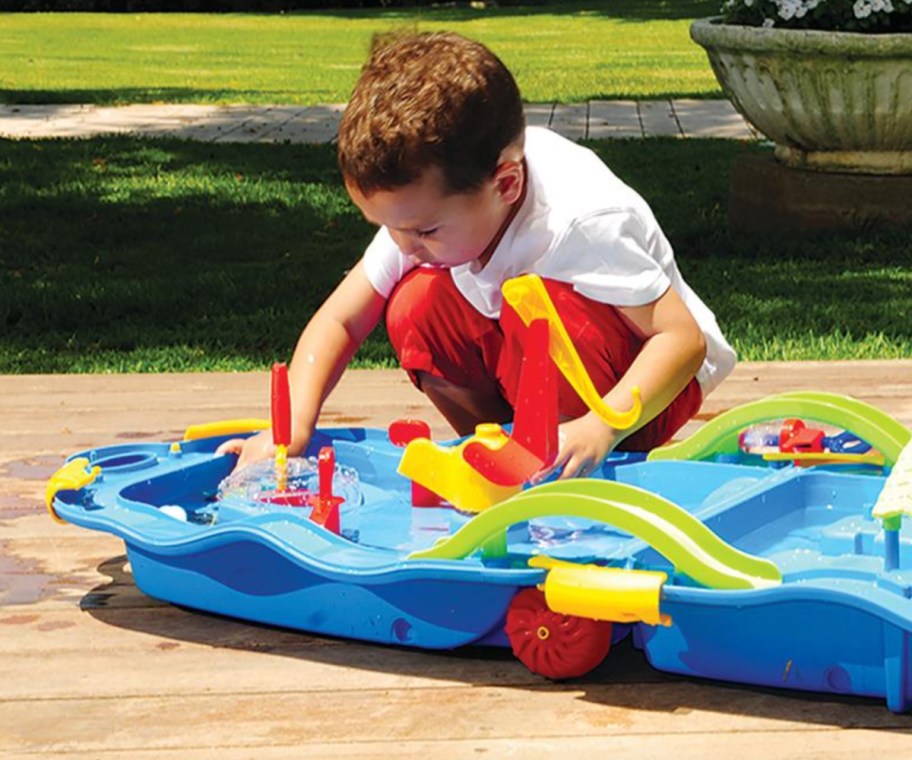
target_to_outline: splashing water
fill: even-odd
[[[275,467],[273,460],[261,460],[232,473],[218,485],[218,499],[249,502],[261,505],[264,510],[275,507],[268,501],[277,495]],[[287,460],[287,485],[286,492],[304,492],[314,494],[319,494],[319,480],[317,458],[292,457]],[[332,490],[334,495],[344,499],[343,507],[357,507],[363,502],[363,496],[358,475],[354,469],[336,464],[333,476]]]

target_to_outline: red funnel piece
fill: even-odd
[[[324,527],[335,534],[340,534],[340,520],[339,505],[344,499],[332,493],[333,476],[335,469],[334,449],[330,446],[325,446],[320,449],[318,457],[319,494],[310,496],[309,502],[312,506],[311,520]]]

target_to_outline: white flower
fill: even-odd
[[[814,10],[819,4],[820,0],[776,0],[778,8],[778,15],[785,20],[789,20],[793,18],[804,18],[808,12]],[[879,1],[888,2],[891,0],[880,0]],[[745,0],[746,5],[748,0]]]
[[[868,17],[872,14],[873,6],[871,0],[856,0],[853,6],[854,15],[858,19],[863,19]]]
[[[759,23],[765,28],[813,28],[843,30],[854,27],[857,31],[872,32],[908,31],[909,19],[908,15],[912,0],[720,0],[725,20],[740,24],[755,25]],[[858,19],[866,22],[858,25]]]
[[[778,0],[778,15],[785,20],[789,20],[796,16],[796,14],[800,5],[800,0]]]

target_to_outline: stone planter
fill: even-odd
[[[822,171],[873,174],[912,174],[912,34],[882,35],[764,28],[722,24],[719,18],[696,20],[691,27],[691,37],[706,50],[713,69],[725,93],[740,112],[755,128],[775,142],[776,159],[788,166]]]

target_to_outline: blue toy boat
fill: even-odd
[[[891,469],[910,438],[909,431],[873,408],[842,396],[786,394],[727,412],[682,443],[644,455],[614,453],[590,479],[547,483],[524,490],[474,516],[446,506],[414,507],[410,481],[396,472],[403,453],[382,430],[347,428],[318,430],[309,453],[332,447],[337,464],[358,474],[360,494],[341,505],[337,533],[311,520],[312,509],[235,496],[217,498],[219,485],[233,468],[233,457],[213,454],[225,435],[167,443],[108,446],[75,454],[47,486],[51,514],[71,524],[115,534],[124,540],[137,587],[150,596],[192,608],[321,634],[432,649],[488,644],[509,646],[533,670],[557,679],[580,675],[601,662],[613,642],[630,633],[654,667],[671,672],[760,685],[884,698],[892,711],[912,708],[912,536],[895,514],[883,522],[872,514]],[[884,455],[880,466],[864,460],[818,459],[808,468],[799,451],[787,465],[738,450],[738,431],[761,420],[798,416],[857,429]]]

